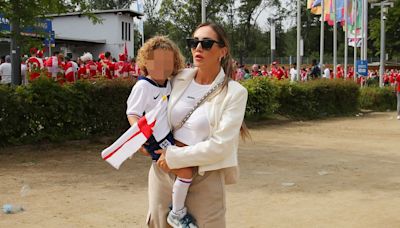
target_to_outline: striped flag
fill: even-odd
[[[119,169],[120,165],[129,157],[133,155],[153,134],[156,140],[161,139],[167,136],[170,131],[169,126],[167,120],[167,97],[163,96],[160,100],[156,107],[149,112],[141,118],[133,125],[119,138],[110,146],[102,151],[101,155],[103,159],[114,167],[114,168]]]

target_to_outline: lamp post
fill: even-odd
[[[202,23],[205,23],[206,21],[206,5],[205,0],[202,0],[201,3],[201,11],[202,19]]]
[[[370,8],[379,7],[381,8],[380,17],[381,22],[380,45],[380,68],[379,73],[380,71],[379,78],[379,83],[380,87],[383,87],[383,77],[385,69],[385,22],[386,18],[385,13],[387,13],[388,9],[388,7],[393,7],[393,2],[383,1],[379,2],[381,3],[372,3]]]

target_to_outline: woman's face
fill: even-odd
[[[172,74],[174,67],[174,55],[173,51],[161,49],[157,49],[153,51],[153,55],[146,61],[146,68],[148,72],[148,73],[153,79],[158,80],[164,80],[168,78]]]
[[[220,65],[220,59],[225,56],[227,51],[225,47],[220,47],[217,43],[213,43],[212,47],[208,50],[204,49],[199,42],[196,48],[191,48],[192,55],[193,59],[193,62],[196,67],[205,67],[215,65]],[[207,39],[221,42],[220,41],[216,32],[209,26],[203,26],[196,30],[193,35],[193,39],[197,39],[200,41]]]

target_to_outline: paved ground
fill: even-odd
[[[241,143],[240,154],[241,178],[239,184],[227,187],[227,213],[228,227],[365,227],[400,227],[400,122],[394,119],[395,113],[371,113],[360,117],[340,118],[308,122],[268,122],[258,123],[251,128],[253,142]],[[0,227],[143,227],[147,206],[147,172],[150,162],[146,157],[138,156],[124,164],[120,171],[116,171],[100,159],[100,152],[108,143],[79,141],[61,145],[28,146],[0,149],[0,204],[9,203],[21,204],[26,208],[24,212],[12,215],[0,214]]]

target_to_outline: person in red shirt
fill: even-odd
[[[111,54],[110,52],[105,52],[104,57],[106,57],[102,60],[100,60],[100,66],[101,71],[100,71],[102,76],[108,78],[108,79],[112,79],[114,75],[114,71],[115,65],[112,61]]]
[[[30,81],[32,81],[40,77],[40,74],[44,67],[44,64],[42,59],[37,56],[38,55],[40,51],[35,48],[31,48],[30,51],[31,56],[26,62],[29,80]]]
[[[268,72],[267,65],[264,64],[261,68],[261,72],[262,76],[267,77],[268,77]]]
[[[396,80],[395,76],[396,78],[395,73],[393,69],[390,71],[389,78],[389,82],[391,86],[394,86],[395,84],[395,78]]]
[[[82,61],[84,62],[86,70],[85,78],[87,78],[91,79],[96,78],[97,72],[97,64],[93,61],[93,57],[91,53],[87,52],[89,53],[84,53],[84,54],[81,58]]]
[[[281,80],[284,75],[284,71],[279,67],[277,62],[274,61],[272,64],[272,73],[271,73],[273,77],[278,78],[276,79]]]
[[[46,60],[45,65],[47,67],[48,71],[48,76],[49,78],[53,78],[56,81],[60,81],[58,82],[63,83],[64,81],[64,55],[59,53],[60,52],[54,52],[53,55]]]
[[[139,78],[137,77],[141,74],[140,69],[138,66],[138,64],[136,64],[136,62],[134,58],[132,58],[131,61],[130,66],[131,64],[131,70],[129,74],[135,78]]]
[[[77,74],[78,80],[80,79],[84,79],[88,78],[86,76],[86,69],[85,65],[81,59],[82,58],[78,58],[78,70]]]
[[[338,63],[337,68],[337,77],[336,78],[338,79],[343,78],[344,74],[344,71],[340,63],[339,65]]]
[[[71,60],[69,56],[66,56],[65,59],[66,60],[64,68],[65,72],[65,79],[66,81],[71,83],[76,81],[77,79],[77,64]]]
[[[258,64],[254,64],[252,67],[252,69],[251,73],[252,77],[255,77],[262,76],[262,74],[259,68],[259,65]]]
[[[400,120],[400,75],[399,72],[396,76],[396,85],[395,89],[396,87],[397,103],[397,120]]]
[[[119,61],[114,64],[114,77],[117,78],[121,77],[126,78],[128,78],[129,74],[129,72],[131,72],[134,70],[129,62],[127,62],[127,58],[125,54],[121,53],[120,55],[119,53]]]
[[[347,79],[353,79],[354,74],[353,67],[350,67],[348,68]]]

